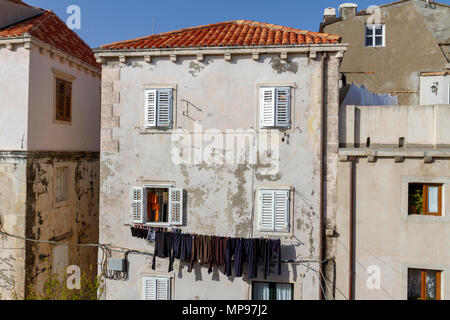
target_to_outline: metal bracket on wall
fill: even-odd
[[[202,112],[202,109],[198,107],[189,101],[185,99],[181,99],[179,100],[186,103],[186,111],[183,111],[182,114],[190,119],[194,121],[198,121],[194,119],[189,115],[189,104],[197,110],[201,112]]]

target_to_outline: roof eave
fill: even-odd
[[[320,52],[329,52],[346,51],[349,44],[341,43],[336,44],[320,44],[298,45],[291,45],[249,46],[201,47],[168,48],[156,48],[134,49],[112,49],[94,48],[93,50],[96,57],[117,57],[124,56],[128,57],[132,56],[136,57],[143,56],[167,56],[173,54],[181,56],[184,55],[207,54],[222,54],[226,53],[239,54],[257,53],[261,54],[268,53],[277,53],[281,52],[294,53],[306,53],[311,51]]]
[[[41,48],[47,49],[47,50],[76,64],[81,66],[81,67],[89,69],[97,74],[101,74],[101,68],[94,67],[94,66],[77,58],[66,52],[54,47],[47,43],[42,41],[39,39],[28,34],[25,34],[21,36],[7,37],[0,37],[0,46],[5,45],[12,44],[10,45],[24,44],[26,49],[31,49],[31,43]]]

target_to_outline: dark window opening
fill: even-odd
[[[441,300],[441,271],[430,270],[420,269],[408,269],[408,300]]]
[[[293,284],[286,283],[264,282],[252,282],[252,300],[293,300]]]
[[[165,223],[169,222],[168,215],[169,210],[168,206],[169,198],[169,188],[146,188],[147,208],[147,223]]]
[[[442,216],[442,184],[430,184],[414,183],[410,183],[408,187],[408,215],[427,215]]]

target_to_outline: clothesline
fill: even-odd
[[[208,265],[208,272],[211,273],[213,266],[223,266],[223,273],[231,277],[234,264],[234,277],[242,277],[244,261],[248,263],[248,275],[249,279],[257,277],[257,267],[259,262],[264,262],[264,278],[270,275],[270,269],[272,262],[275,262],[276,274],[281,275],[281,239],[275,239],[228,237],[194,234],[196,233],[184,233],[179,229],[173,229],[169,232],[168,228],[137,225],[131,227],[132,236],[148,240],[155,243],[155,248],[152,265],[152,269],[155,270],[156,257],[161,258],[169,258],[169,272],[173,271],[173,265],[175,258],[189,263],[188,272],[192,272],[193,265],[196,263],[200,265]]]

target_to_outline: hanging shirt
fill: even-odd
[[[146,210],[148,211],[147,214],[149,221],[156,222],[160,221],[159,220],[159,213],[160,207],[157,194],[149,194],[147,198],[147,205],[150,210]]]

